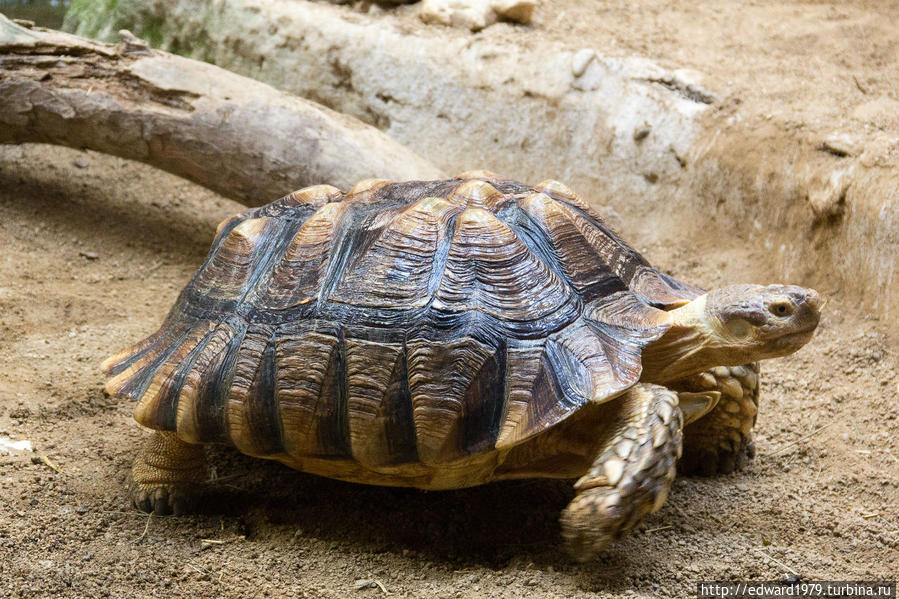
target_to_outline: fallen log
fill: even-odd
[[[0,15],[0,143],[42,142],[89,149],[143,162],[190,180],[248,205],[260,205],[306,185],[328,183],[345,188],[366,177],[399,179],[440,178],[440,170],[378,130],[355,119],[212,65],[150,49],[147,43],[122,30],[119,45],[104,44],[52,30],[22,26]]]

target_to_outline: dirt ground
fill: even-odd
[[[309,476],[219,449],[214,452],[209,493],[198,516],[149,518],[130,507],[124,482],[137,446],[146,433],[131,418],[132,405],[105,397],[98,365],[104,357],[153,331],[206,252],[217,222],[241,207],[196,186],[140,165],[100,155],[45,146],[0,147],[0,439],[31,440],[34,452],[0,453],[0,597],[246,597],[250,596],[333,597],[684,597],[702,580],[779,579],[798,574],[805,579],[890,579],[899,571],[899,335],[895,323],[877,320],[833,291],[816,339],[796,355],[764,364],[756,460],[740,474],[710,478],[679,478],[664,508],[590,565],[571,564],[561,549],[557,516],[572,495],[566,483],[524,480],[451,493],[357,486]],[[883,58],[893,37],[883,14],[866,17],[862,6],[720,2],[712,13],[681,2],[662,12],[662,3],[604,3],[597,13],[567,0],[551,21],[546,3],[537,14],[536,35],[584,35],[592,46],[614,38],[624,53],[638,52],[702,70],[739,72],[734,85],[749,100],[770,104],[775,97],[792,98],[794,118],[811,126],[827,119],[854,124],[836,110],[862,87],[885,105],[896,101],[895,58]],[[636,223],[624,223],[623,231],[653,262],[681,278],[706,286],[739,281],[770,282],[775,269],[766,262],[765,248],[715,241],[642,233]],[[825,75],[817,88],[783,70],[809,64],[791,57],[803,47],[819,56]],[[790,34],[791,44],[772,46],[771,39]],[[743,37],[726,34],[730,23],[738,24]],[[806,101],[816,88],[825,102]]]

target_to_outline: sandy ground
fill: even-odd
[[[0,438],[32,441],[34,452],[0,453],[0,597],[192,596],[197,597],[365,597],[681,597],[691,594],[698,580],[759,579],[895,579],[899,564],[899,336],[895,322],[882,322],[833,293],[816,339],[799,354],[763,365],[762,407],[756,434],[758,457],[745,471],[721,478],[679,478],[666,506],[590,565],[571,564],[562,552],[556,516],[572,495],[565,483],[524,481],[455,492],[434,493],[358,486],[313,477],[222,450],[215,451],[209,492],[200,514],[187,517],[148,517],[130,507],[124,482],[137,446],[146,433],[131,418],[132,405],[104,396],[98,364],[104,357],[153,331],[206,252],[217,222],[240,207],[196,186],[136,164],[91,153],[40,146],[0,148],[0,402]],[[734,73],[732,96],[775,108],[780,97],[794,122],[809,130],[832,120],[853,127],[876,127],[877,110],[885,111],[881,128],[892,127],[897,59],[887,51],[897,15],[893,4],[861,5],[723,2],[705,10],[683,3],[666,12],[662,2],[602,3],[601,10],[587,12],[582,1],[564,0],[538,11],[534,35],[583,36],[586,46],[611,46],[713,73]],[[638,222],[621,227],[629,240],[659,266],[702,286],[741,281],[770,282],[773,271],[762,248],[640,232]],[[856,107],[877,100],[875,106],[856,120]],[[357,589],[358,580],[378,582]],[[826,74],[813,82],[814,68]]]
[[[439,493],[365,487],[320,479],[219,449],[211,476],[224,479],[212,486],[200,516],[151,518],[130,508],[124,480],[143,432],[130,417],[132,406],[104,396],[98,363],[109,353],[151,332],[205,253],[217,221],[240,207],[190,184],[139,165],[99,155],[35,146],[0,150],[0,232],[5,252],[0,267],[0,437],[31,440],[35,450],[0,457],[0,596],[250,596],[369,597],[384,593],[377,587],[354,590],[358,579],[378,580],[392,595],[429,597],[608,596],[685,596],[699,579],[780,579],[795,572],[808,579],[894,578],[899,557],[899,459],[896,345],[883,323],[865,319],[833,297],[816,339],[797,355],[765,365],[757,460],[746,471],[728,477],[679,479],[666,506],[628,538],[610,548],[596,563],[580,566],[567,562],[558,539],[557,515],[571,495],[564,483],[532,481]],[[707,285],[744,279],[763,256],[751,249],[689,251],[686,239],[681,248],[648,247],[648,255],[680,276]]]

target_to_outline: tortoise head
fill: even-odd
[[[732,353],[737,364],[787,355],[799,349],[811,339],[820,319],[820,311],[825,303],[816,291],[796,286],[774,285],[735,285],[714,290],[706,294],[704,308],[706,325],[712,333],[711,341],[719,346],[723,351]]]
[[[815,290],[785,285],[734,285],[713,290],[668,313],[670,329],[659,340],[647,347],[644,353],[644,381],[663,383],[720,365],[734,366],[765,359],[785,356],[799,349],[811,339],[820,319],[820,312],[825,302]]]

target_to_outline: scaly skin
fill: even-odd
[[[135,506],[143,511],[159,515],[173,514],[178,515],[190,512],[196,506],[206,474],[205,456],[203,446],[185,443],[178,438],[175,433],[155,431],[146,443],[136,459],[132,471],[131,497]]]
[[[751,430],[756,421],[759,395],[759,363],[751,363],[743,366],[729,367],[718,367],[671,384],[673,390],[690,392],[716,390],[722,393],[718,405],[708,414],[684,429],[683,455],[677,467],[681,473],[702,475],[727,474],[742,468],[755,452]]]
[[[576,481],[575,488],[578,492],[561,516],[562,531],[570,553],[578,561],[587,561],[611,542],[638,524],[646,515],[659,509],[665,500],[675,477],[675,464],[681,453],[681,438],[682,416],[677,404],[677,394],[659,385],[638,384],[622,397],[615,428],[599,451],[588,473]]]

